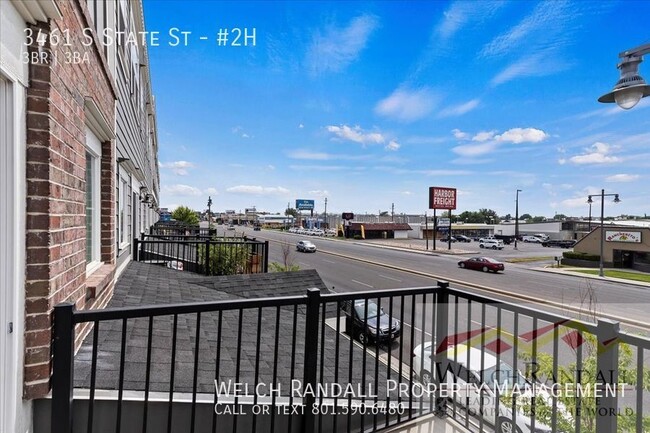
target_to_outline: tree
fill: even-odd
[[[389,212],[387,211],[383,211],[381,212],[380,212],[379,216],[388,216],[389,214]]]
[[[189,225],[199,225],[199,219],[195,211],[185,206],[178,206],[172,213],[172,218],[178,221],[185,223]]]
[[[532,219],[532,216],[530,214],[526,213],[524,214],[519,216],[519,218],[523,220],[527,220]]]
[[[298,211],[294,208],[287,208],[285,211],[285,216],[293,216],[295,219],[298,215]]]
[[[300,270],[299,265],[295,264],[291,246],[288,242],[280,244],[281,250],[281,254],[282,262],[273,262],[269,264],[271,272],[291,272]]]

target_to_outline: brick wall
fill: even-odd
[[[72,47],[45,44],[45,48],[57,54],[58,62],[46,64],[30,64],[30,82],[27,91],[27,208],[26,235],[27,257],[26,280],[25,373],[24,398],[36,398],[44,395],[50,390],[51,348],[52,306],[64,301],[73,302],[79,310],[106,305],[112,294],[113,280],[103,286],[104,290],[95,298],[86,296],[85,217],[85,98],[92,97],[110,126],[114,124],[115,93],[100,46],[82,46],[81,29],[94,27],[88,17],[85,1],[74,0],[57,2],[64,19],[33,25],[34,32],[70,29]],[[102,143],[101,178],[101,259],[109,267],[114,265],[115,146],[112,141]],[[89,61],[76,64],[67,62],[66,52],[75,52],[88,56]]]

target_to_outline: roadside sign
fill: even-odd
[[[436,187],[429,187],[429,209],[439,209],[452,210],[456,209],[456,195],[457,191],[456,188]]]
[[[296,209],[299,210],[313,210],[314,208],[314,200],[298,199],[296,199]]]
[[[437,221],[437,226],[442,227],[449,227],[451,224],[450,218],[438,218]]]
[[[342,219],[345,220],[350,220],[354,219],[354,214],[351,212],[346,212],[342,213]]]

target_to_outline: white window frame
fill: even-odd
[[[87,97],[85,101],[86,131],[86,149],[94,158],[94,162],[97,174],[92,180],[93,181],[92,190],[97,193],[95,194],[93,206],[98,211],[93,213],[93,229],[96,241],[93,245],[92,260],[86,267],[86,275],[88,276],[104,263],[101,260],[101,247],[102,243],[101,234],[101,183],[102,179],[101,166],[102,153],[101,152],[102,142],[113,140],[115,138],[114,129],[108,123],[99,108],[91,97]]]
[[[92,158],[91,163],[92,172],[90,189],[92,192],[92,208],[93,210],[91,224],[92,237],[91,250],[91,260],[87,262],[86,269],[87,275],[91,273],[102,265],[101,258],[101,157],[101,143],[99,139],[90,128],[86,125],[86,153]]]

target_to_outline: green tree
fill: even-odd
[[[285,216],[293,216],[295,219],[298,215],[298,211],[294,208],[287,208],[285,211]]]
[[[184,206],[178,206],[172,213],[172,218],[178,221],[183,222],[189,225],[199,225],[199,219],[195,211],[188,207]]]
[[[527,220],[532,219],[532,216],[530,214],[526,213],[524,214],[519,216],[520,219]]]

